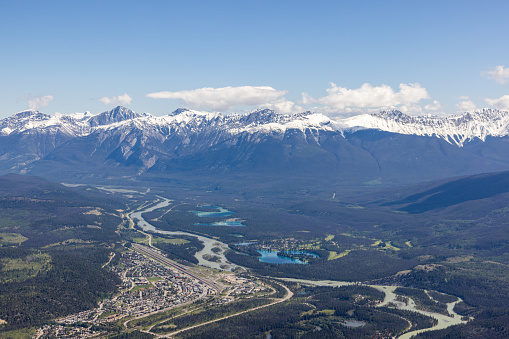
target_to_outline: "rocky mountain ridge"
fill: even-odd
[[[443,139],[452,144],[462,146],[467,142],[477,139],[485,141],[487,137],[500,137],[509,135],[509,112],[493,109],[483,109],[472,112],[466,112],[460,115],[444,117],[438,116],[410,116],[398,111],[384,111],[374,114],[359,115],[342,121],[347,127],[361,127],[371,129],[377,129],[394,133],[425,136],[431,136]]]
[[[294,176],[309,178],[315,177],[354,184],[407,183],[459,175],[509,169],[508,112],[492,110],[485,110],[450,118],[430,117],[412,117],[397,111],[385,111],[371,115],[363,115],[347,119],[335,120],[322,114],[309,112],[287,115],[264,109],[243,115],[214,113],[180,109],[170,114],[158,117],[146,113],[140,114],[124,107],[117,107],[112,110],[95,115],[84,113],[48,115],[37,111],[21,112],[0,121],[0,172],[13,172],[45,175],[49,178],[78,175],[83,178],[89,175],[128,177],[143,175],[205,173],[211,176],[221,176],[227,174],[247,174],[252,177],[271,175],[287,178]]]
[[[119,106],[111,110],[95,115],[89,113],[61,114],[50,115],[35,111],[23,111],[0,121],[0,135],[8,135],[15,133],[59,133],[72,137],[82,137],[100,130],[119,128],[123,125],[139,128],[158,129],[164,134],[164,130],[181,132],[196,129],[213,129],[227,131],[233,135],[243,133],[265,133],[280,134],[289,129],[304,131],[310,129],[328,131],[350,132],[361,129],[376,129],[393,133],[437,137],[459,146],[475,139],[485,141],[488,136],[500,137],[509,135],[509,112],[495,109],[484,109],[449,117],[433,116],[411,116],[395,110],[360,115],[345,119],[333,119],[319,113],[305,112],[291,115],[279,114],[267,109],[255,111],[247,115],[235,114],[227,115],[183,109],[178,109],[168,115],[159,117],[147,113],[139,114],[127,108]]]

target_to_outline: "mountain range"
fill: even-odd
[[[509,112],[491,109],[486,109],[451,117],[426,116],[414,117],[395,110],[361,115],[345,119],[334,119],[318,113],[305,112],[291,115],[279,114],[269,109],[257,110],[248,114],[221,114],[179,109],[165,116],[154,116],[147,113],[140,114],[121,106],[96,115],[85,113],[47,115],[37,111],[20,112],[0,121],[0,171],[43,175],[50,178],[84,180],[88,177],[117,178],[158,175],[195,175],[217,177],[244,175],[253,180],[269,177],[317,178],[325,182],[360,185],[387,185],[411,183],[462,175],[509,170]]]

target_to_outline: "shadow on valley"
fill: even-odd
[[[443,184],[437,186],[433,188],[417,194],[413,194],[401,200],[383,204],[386,206],[405,205],[399,210],[411,213],[421,213],[436,209],[444,208],[473,200],[478,200],[493,197],[497,195],[509,192],[509,172],[501,172],[503,173],[487,174],[478,175],[456,180]]]

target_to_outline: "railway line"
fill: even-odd
[[[186,266],[179,264],[172,260],[166,257],[154,250],[148,247],[139,244],[133,243],[132,245],[134,249],[160,262],[164,265],[169,266],[176,269],[184,274],[189,276],[199,281],[213,289],[218,294],[223,290],[223,286],[217,283],[204,278],[196,274],[189,270]]]

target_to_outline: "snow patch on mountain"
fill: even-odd
[[[463,114],[449,117],[429,116],[410,116],[398,111],[384,111],[374,114],[365,114],[352,117],[341,121],[347,128],[344,130],[361,128],[372,129],[377,129],[394,133],[425,136],[431,136],[441,138],[452,144],[455,144],[461,147],[464,143],[472,140],[476,138],[485,141],[488,136],[500,137],[509,135],[509,112],[493,109],[483,109],[472,112],[467,112]]]
[[[90,133],[90,124],[88,123],[88,119],[76,119],[71,115],[60,115],[62,114],[48,115],[38,111],[30,110],[21,112],[0,121],[0,135],[9,135],[13,133],[29,133],[33,132],[44,133],[61,133],[73,137],[86,135]]]
[[[100,134],[99,140],[105,140],[109,134],[119,133],[121,140],[134,131],[138,131],[143,135],[142,142],[151,137],[161,142],[175,135],[181,135],[185,145],[193,145],[193,136],[200,135],[210,139],[211,144],[221,135],[260,134],[269,134],[280,138],[289,130],[297,130],[304,134],[308,131],[315,133],[322,131],[354,132],[360,129],[376,129],[394,133],[435,137],[441,138],[452,144],[460,146],[476,138],[485,141],[488,136],[500,137],[509,135],[509,112],[492,109],[484,109],[449,117],[429,116],[411,116],[395,110],[355,116],[350,118],[334,120],[320,113],[305,112],[296,114],[279,114],[269,109],[260,109],[247,114],[225,114],[184,109],[179,109],[167,115],[159,117],[147,113],[139,114],[127,108],[119,106],[109,111],[94,115],[89,112],[81,113],[48,115],[34,110],[20,112],[0,121],[0,135],[23,134],[60,134],[69,137],[81,137],[96,133]],[[149,166],[154,160],[146,160]]]
[[[304,133],[307,129],[329,131],[338,130],[339,124],[323,114],[306,112],[304,113],[285,115],[279,114],[274,117],[269,118],[268,121],[253,121],[247,125],[231,130],[232,135],[233,134],[246,132],[251,134],[256,133],[279,133],[283,134],[288,130],[299,130]]]

